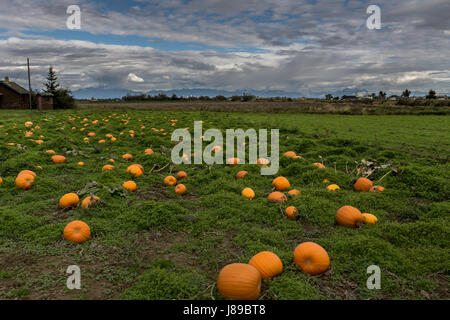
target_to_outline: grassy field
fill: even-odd
[[[449,299],[450,233],[450,186],[449,181],[450,121],[448,116],[365,116],[178,111],[155,111],[83,109],[40,113],[27,111],[0,111],[0,203],[0,299],[224,299],[217,291],[215,284],[221,267],[234,262],[246,263],[254,254],[264,250],[274,251],[281,259],[285,268],[280,276],[263,282],[260,299]],[[287,220],[278,206],[268,201],[273,176],[261,176],[258,165],[243,164],[233,167],[222,165],[171,165],[170,154],[173,143],[170,139],[173,128],[193,127],[193,120],[204,120],[203,129],[252,128],[280,129],[280,153],[295,150],[303,159],[280,157],[279,175],[287,177],[293,187],[302,192],[281,206],[296,206],[301,214],[298,221]],[[319,277],[303,273],[292,260],[293,248],[305,241],[316,242],[326,249],[331,259],[330,269]],[[335,214],[343,205],[351,205],[377,216],[380,222],[356,229],[335,225]],[[356,193],[352,188],[362,159],[388,166],[373,173],[369,178],[387,189],[382,193]],[[101,198],[101,203],[86,210],[81,209],[63,210],[58,208],[59,198],[70,191],[85,196],[93,193]],[[62,237],[66,223],[80,219],[91,227],[91,239],[83,244],[73,244]],[[187,171],[188,177],[182,181],[187,187],[187,194],[179,195],[163,183],[164,177],[179,170]],[[15,187],[15,177],[23,169],[35,170],[37,177],[31,189],[26,192]],[[70,264],[81,267],[82,290],[66,289],[66,269]],[[368,290],[366,268],[377,264],[381,269],[381,290]],[[126,153],[134,155],[133,163],[144,165],[145,175],[134,179],[125,171],[130,163],[120,157]],[[65,164],[52,164],[49,148],[68,158]],[[132,194],[121,187],[123,181],[136,180],[139,189]],[[252,187],[257,196],[250,201],[241,196],[241,189]],[[115,159],[115,170],[102,172],[102,167],[111,158]],[[25,121],[33,121],[33,135],[25,138]],[[324,179],[339,185],[341,190],[328,192]],[[237,180],[234,175],[242,169],[249,172],[246,178]],[[318,169],[311,163],[324,161],[326,169]],[[85,143],[88,132],[95,132],[96,136]],[[155,154],[144,155],[145,148],[152,148]],[[118,140],[113,142],[104,137],[110,133]],[[171,126],[170,119],[178,119],[177,126]],[[134,138],[129,135],[129,130],[135,130]],[[106,143],[98,144],[99,139],[106,139]]]

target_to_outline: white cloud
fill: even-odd
[[[127,77],[127,80],[131,82],[135,82],[140,83],[144,82],[144,79],[141,78],[137,76],[133,73],[129,73]]]

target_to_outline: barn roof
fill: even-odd
[[[0,84],[2,84],[7,87],[21,95],[29,94],[28,90],[25,89],[19,85],[13,82],[7,81],[0,81]]]

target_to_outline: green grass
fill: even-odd
[[[92,109],[48,112],[0,111],[0,175],[3,179],[0,189],[0,298],[7,299],[223,299],[215,288],[218,273],[227,263],[246,262],[255,254],[264,250],[274,251],[283,260],[284,270],[280,276],[263,282],[261,299],[427,299],[448,299],[450,248],[450,193],[449,182],[450,122],[448,116],[363,116],[166,111],[100,110]],[[282,206],[295,205],[301,214],[298,221],[286,220],[277,205],[267,202],[273,176],[261,176],[258,165],[243,164],[236,167],[221,165],[168,165],[173,144],[169,139],[174,128],[193,127],[193,120],[204,120],[203,129],[252,128],[280,129],[280,153],[292,150],[302,155],[302,159],[280,158],[279,175],[287,177],[293,186],[302,192]],[[314,241],[326,249],[331,259],[330,271],[320,276],[311,276],[302,272],[292,261],[293,248],[305,241]],[[383,193],[357,193],[352,190],[357,164],[363,159],[391,165],[372,174],[369,178],[387,188]],[[378,224],[352,229],[335,225],[335,212],[343,205],[351,205],[378,216]],[[100,197],[102,202],[86,211],[80,209],[58,210],[59,197],[70,192],[77,192],[84,197],[92,193]],[[71,244],[63,238],[62,232],[66,224],[74,220],[82,220],[90,226],[92,233],[90,240],[82,244]],[[125,171],[129,163],[120,157],[126,152],[134,156],[133,163],[144,165],[145,175],[134,179],[139,187],[135,193],[129,193],[121,187],[122,182],[133,178]],[[175,194],[173,188],[163,185],[164,176],[184,169],[189,175],[183,182],[189,191],[183,196]],[[19,190],[14,183],[17,173],[25,169],[36,171],[37,177],[30,191]],[[74,264],[81,267],[82,290],[66,289],[67,267]],[[374,264],[381,268],[381,290],[370,290],[366,288],[367,267]],[[68,162],[58,165],[51,163],[48,148],[66,156]],[[254,189],[257,197],[250,202],[239,194],[246,186]],[[25,137],[26,120],[40,126],[29,139]],[[342,187],[338,192],[327,192],[324,178]],[[114,171],[102,172],[101,168],[111,158],[116,159]],[[241,169],[250,172],[245,179],[235,180],[235,173]],[[117,137],[117,141],[98,144],[109,133]],[[87,145],[83,140],[91,130],[97,134]],[[311,163],[323,161],[327,168],[318,170]],[[83,132],[81,120],[87,117],[89,125]],[[144,150],[150,147],[156,152],[152,155],[144,156]],[[153,131],[152,127],[165,129],[166,135]],[[39,145],[34,142],[41,134],[45,142]],[[170,119],[178,119],[177,127],[170,126]],[[130,138],[128,130],[135,130],[135,138]],[[122,119],[130,119],[126,126]]]

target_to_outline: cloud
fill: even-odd
[[[321,95],[348,87],[366,89],[371,92],[386,91],[397,93],[407,88],[413,91],[424,92],[432,88],[439,92],[448,92],[450,87],[450,40],[449,0],[401,0],[395,1],[379,0],[382,16],[382,30],[368,30],[365,26],[369,1],[310,0],[251,0],[245,1],[201,0],[133,1],[133,8],[114,8],[116,2],[83,0],[79,2],[82,14],[82,31],[90,35],[83,40],[70,39],[72,34],[80,39],[84,33],[68,32],[65,25],[66,9],[72,0],[3,0],[0,17],[0,40],[0,76],[7,75],[26,85],[25,61],[30,56],[32,67],[32,85],[41,88],[49,65],[56,66],[61,84],[74,89],[89,87],[122,88],[133,90],[150,90],[205,87],[230,90],[251,88],[259,90],[272,89],[298,92],[308,95]],[[158,49],[158,42],[174,44],[170,50]],[[113,34],[116,44],[103,44]],[[135,38],[145,39],[140,45],[136,45]]]
[[[139,83],[144,82],[144,79],[141,78],[132,73],[129,73],[127,77],[127,80],[131,82],[135,82]]]

